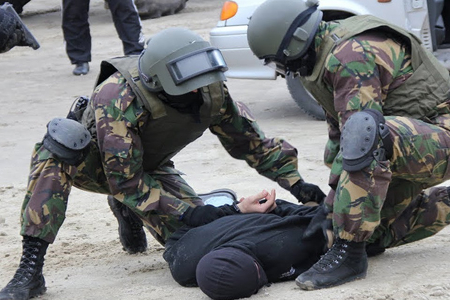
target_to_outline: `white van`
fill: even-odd
[[[376,16],[412,32],[422,40],[423,46],[430,50],[450,69],[447,65],[450,61],[450,50],[443,50],[450,47],[450,0],[328,0],[319,0],[319,7],[323,12],[323,20],[328,21],[346,18],[350,16],[368,14]],[[235,0],[225,2],[222,9],[221,18],[216,27],[210,31],[210,43],[221,50],[228,65],[229,69],[226,73],[227,77],[234,78],[275,80],[279,75],[274,70],[264,65],[250,50],[247,41],[247,24],[254,11],[264,0]],[[317,119],[324,120],[324,113],[317,103],[302,86],[299,80],[295,80],[291,77],[286,78],[288,88],[294,100],[305,112]]]

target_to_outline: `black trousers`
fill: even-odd
[[[91,61],[91,38],[88,19],[89,15],[89,8],[90,0],[63,0],[62,23],[63,34],[66,42],[66,52],[72,64]],[[138,54],[143,50],[143,44],[139,43],[141,28],[140,18],[132,0],[107,0],[114,24],[117,32],[123,44],[123,50],[125,55]]]

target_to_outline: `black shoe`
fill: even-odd
[[[84,62],[82,63],[77,63],[76,66],[73,71],[73,74],[77,76],[82,75],[86,75],[89,71],[89,66],[88,62]]]
[[[131,254],[139,253],[146,251],[147,247],[147,242],[146,235],[143,228],[143,223],[138,216],[125,205],[120,202],[113,197],[108,195],[108,203],[115,217],[117,218],[119,226],[118,230],[119,232],[119,238],[124,250]]]
[[[295,281],[298,286],[305,290],[311,290],[336,286],[351,281],[362,278],[366,276],[368,266],[367,257],[365,250],[365,242],[351,242],[341,239],[337,239],[325,255],[307,271],[298,276]]]
[[[21,14],[23,12],[23,8],[27,3],[31,1],[32,0],[9,0],[5,2],[8,2],[12,4],[14,9],[17,13],[17,14]],[[1,1],[0,4],[2,4],[6,1]]]
[[[13,278],[0,292],[0,300],[26,300],[44,294],[46,290],[45,284],[45,280],[42,273],[44,258],[48,245],[48,243],[42,240],[25,236],[23,242],[23,254],[18,268]]]

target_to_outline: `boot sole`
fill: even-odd
[[[319,286],[315,285],[312,281],[309,281],[301,282],[296,279],[295,281],[296,285],[300,287],[301,289],[310,291],[324,288],[328,288],[344,284],[353,281],[361,279],[365,279],[367,272],[364,272],[364,273],[353,276],[350,277],[346,279],[329,285]]]
[[[42,287],[39,287],[35,289],[30,290],[30,296],[28,297],[32,298],[37,297],[42,295],[46,292],[47,288],[44,286],[40,286]]]

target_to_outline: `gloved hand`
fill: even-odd
[[[295,196],[300,203],[305,203],[311,201],[321,204],[326,196],[319,187],[313,184],[307,183],[303,180],[299,180],[292,186],[290,191],[293,196]]]
[[[29,46],[36,50],[40,47],[38,42],[25,25],[11,4],[7,3],[2,4],[4,5],[0,5],[0,24],[2,25],[0,29],[0,53],[7,52],[12,48],[16,46]]]
[[[331,214],[326,206],[323,204],[318,207],[315,215],[306,229],[303,235],[303,238],[307,239],[311,237],[317,233],[322,233],[325,238],[328,248],[330,248],[333,242],[333,230],[332,223]]]
[[[206,206],[189,207],[184,213],[181,217],[181,221],[185,224],[192,227],[196,227],[204,225],[209,223],[221,217],[226,215],[221,209],[212,205],[204,205]]]

